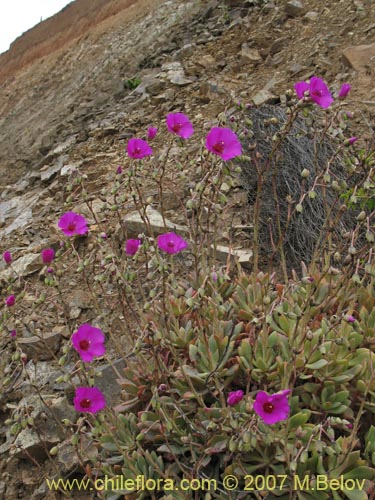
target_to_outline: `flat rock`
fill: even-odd
[[[59,349],[61,340],[61,334],[54,332],[50,332],[40,336],[35,335],[31,337],[23,338],[18,339],[18,344],[22,350],[22,351],[26,353],[28,359],[33,359],[34,361],[43,360],[48,360],[52,359],[54,354],[56,354]]]
[[[110,365],[106,365],[98,368],[97,376],[95,378],[95,386],[99,388],[103,393],[105,397],[107,405],[111,407],[118,403],[120,399],[121,393],[121,386],[119,382],[123,376],[123,371],[126,366],[124,359],[120,359],[115,361]]]
[[[19,408],[28,407],[32,408],[30,415],[34,419],[35,430],[33,427],[24,429],[18,434],[14,442],[14,456],[32,461],[34,459],[40,460],[46,457],[46,450],[57,444],[63,439],[64,427],[58,423],[65,417],[74,422],[78,415],[74,408],[68,404],[66,397],[54,397],[44,396],[44,405],[38,396],[32,395],[22,399],[19,404]],[[9,436],[8,442],[13,440],[13,436]]]
[[[0,227],[5,226],[0,232],[0,239],[5,235],[9,234],[13,231],[25,226],[33,220],[33,214],[32,209],[39,199],[45,197],[47,190],[36,192],[27,192],[21,196],[15,196],[10,199],[0,203]]]
[[[278,102],[279,102],[279,97],[275,95],[268,90],[266,89],[262,89],[264,90],[259,91],[252,99],[255,105],[258,106],[264,104],[274,104]]]
[[[216,245],[216,252],[214,245],[211,245],[212,253],[214,253],[216,257],[221,261],[226,263],[229,256],[234,259],[236,258],[241,266],[245,268],[250,269],[252,264],[251,265],[251,260],[253,256],[252,250],[248,249],[235,249],[222,245]]]
[[[256,65],[263,61],[262,57],[257,49],[248,47],[248,45],[247,44],[243,44],[241,48],[241,53],[240,51],[241,58],[244,63],[249,63],[255,65]]]
[[[365,70],[367,65],[374,65],[375,51],[375,43],[371,43],[373,44],[367,45],[352,46],[343,50],[342,55],[343,60],[346,65],[358,71]]]
[[[152,231],[156,234],[161,234],[167,231],[175,231],[184,233],[188,233],[189,231],[187,227],[175,223],[165,218],[166,229],[164,225],[162,215],[156,210],[149,206],[146,209],[146,214],[149,220],[151,227]],[[135,237],[139,234],[143,233],[147,231],[147,229],[138,211],[134,211],[127,215],[124,220],[129,236]]]
[[[42,263],[40,255],[41,254],[31,253],[23,256],[19,258],[12,263],[12,268],[8,268],[0,273],[0,276],[7,279],[8,279],[15,271],[17,275],[24,277],[31,275],[40,270]]]

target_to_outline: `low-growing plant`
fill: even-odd
[[[322,79],[296,83],[298,102],[291,105],[289,114],[280,113],[268,124],[273,126],[270,147],[263,149],[243,106],[237,106],[238,114],[222,117],[234,126],[213,126],[207,135],[199,157],[192,162],[198,164],[188,198],[180,203],[187,220],[184,234],[169,227],[164,206],[165,194],[186,178],[184,168],[191,160],[182,147],[196,133],[186,114],[170,113],[166,121],[169,137],[161,154],[154,159],[154,148],[144,138],[133,138],[128,141],[126,166],[117,168],[112,188],[102,189],[103,211],[97,214],[85,184],[85,176],[78,171],[71,176],[67,189],[66,210],[57,223],[64,237],[58,250],[44,249],[41,256],[45,269],[43,291],[32,296],[26,283],[13,272],[8,279],[1,324],[3,332],[10,332],[14,348],[3,389],[9,391],[16,373],[28,361],[17,342],[17,326],[24,304],[42,314],[52,300],[72,335],[71,343],[64,345],[58,363],[63,373],[58,381],[73,384],[73,406],[82,416],[75,422],[64,422],[83,465],[88,461],[79,450],[80,439],[89,436],[99,449],[99,455],[84,471],[102,498],[177,499],[201,498],[366,499],[374,479],[375,454],[373,416],[375,412],[374,335],[375,271],[373,248],[373,152],[343,137],[341,102],[325,112],[323,125],[314,115],[314,106],[329,108],[334,100]],[[252,169],[255,192],[250,202],[253,212],[253,269],[247,273],[229,259],[221,266],[215,258],[227,197],[222,189],[223,182],[242,170],[228,162],[234,159]],[[64,291],[64,267],[69,266],[75,258],[76,273],[90,294],[93,308],[90,322],[76,324],[69,313]],[[112,409],[95,383],[96,369],[102,358],[112,364],[107,342],[127,364],[119,375],[122,397]],[[314,135],[304,153],[314,152],[307,169],[297,165],[291,174],[298,175],[298,192],[288,192],[287,177],[277,175],[283,168],[282,157],[300,132],[302,142],[313,130]],[[154,225],[149,209],[156,199],[145,195],[145,179],[156,183],[163,228]],[[123,219],[130,207],[138,210],[145,231],[132,235]],[[271,205],[274,219],[268,222],[271,256],[266,254],[262,240],[264,216]],[[95,233],[86,219],[74,208],[82,201],[92,218]],[[160,139],[159,129],[150,126],[147,140]],[[288,249],[298,258],[298,270],[291,268]],[[319,214],[319,227],[312,235],[310,223]],[[8,250],[2,256],[12,270],[12,253]],[[344,100],[350,89],[346,83],[338,94]],[[117,332],[112,328],[114,315],[121,319]],[[318,211],[313,201],[319,197]],[[182,488],[187,479],[190,489]]]

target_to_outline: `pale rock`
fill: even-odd
[[[264,90],[259,91],[252,99],[255,105],[258,106],[264,104],[273,104],[278,102],[280,98],[276,96],[268,90],[266,89],[262,89]]]
[[[42,262],[40,254],[30,253],[19,258],[12,263],[12,268],[8,268],[0,273],[0,277],[7,279],[15,273],[19,276],[24,277],[29,276],[40,270],[42,266]]]
[[[308,11],[304,16],[305,19],[312,22],[316,21],[319,17],[319,13],[318,13],[314,11]]]
[[[219,260],[226,263],[229,256],[234,259],[237,259],[240,265],[245,268],[250,269],[251,267],[251,260],[253,256],[253,253],[251,249],[246,250],[242,249],[234,249],[230,247],[222,245],[217,245],[215,250],[214,245],[211,245],[212,254],[216,256]]]
[[[291,0],[286,3],[284,10],[287,15],[291,17],[295,17],[299,16],[303,14],[305,9],[304,6],[301,1],[297,0]]]
[[[209,54],[205,54],[197,60],[197,64],[201,66],[206,69],[210,68],[215,65],[216,61],[214,57],[213,57]]]
[[[176,224],[171,221],[167,219],[165,220],[166,224],[166,229],[163,222],[162,215],[156,210],[149,206],[147,206],[146,210],[146,214],[149,220],[153,233],[157,234],[161,234],[165,232],[173,231],[185,233],[189,233],[188,227]],[[130,237],[135,237],[139,234],[146,232],[147,230],[143,221],[138,211],[134,211],[125,216],[124,221],[127,230]]]

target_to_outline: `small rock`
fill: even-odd
[[[46,386],[53,386],[57,377],[61,375],[61,371],[56,368],[51,367],[50,361],[38,361],[34,363],[33,359],[30,359],[26,365],[26,370],[28,374],[28,379],[26,379],[22,385],[22,390],[30,390],[30,383],[33,384],[37,383],[39,388]]]
[[[72,307],[69,312],[69,318],[74,320],[79,318],[79,317],[81,314],[82,310],[78,307]]]
[[[111,407],[119,401],[121,393],[121,386],[118,381],[123,377],[123,371],[126,366],[124,359],[120,359],[111,363],[113,365],[106,365],[98,369],[98,373],[101,375],[95,377],[95,386],[99,388],[103,393],[105,397],[107,405]]]
[[[210,245],[213,252],[218,259],[223,262],[227,262],[228,256],[235,258],[236,257],[243,268],[251,268],[251,261],[253,254],[252,250],[236,249],[221,245],[216,245],[216,252],[214,245]]]
[[[78,134],[76,138],[76,142],[79,143],[87,141],[87,140],[89,137],[88,131],[85,129],[81,129]]]
[[[77,170],[77,169],[81,164],[81,162],[74,162],[76,163],[71,163],[63,166],[60,172],[60,175],[63,176],[67,176],[71,174]]]
[[[129,236],[136,237],[137,235],[147,231],[143,221],[138,211],[135,211],[125,216],[124,220]],[[161,234],[166,231],[164,225],[162,215],[156,210],[149,206],[146,209],[146,214],[149,220],[151,227],[152,231],[156,234]],[[189,231],[187,227],[176,224],[166,218],[167,231],[175,231],[184,233],[188,233]]]
[[[225,182],[224,181],[220,187],[220,190],[224,193],[228,193],[231,189],[231,187]]]
[[[51,149],[54,143],[54,139],[49,133],[41,138],[39,149],[39,151],[43,156],[47,154]]]
[[[302,3],[298,0],[291,0],[286,3],[284,10],[287,15],[291,17],[296,17],[302,15],[304,12],[304,7]]]
[[[198,64],[206,69],[207,69],[215,65],[216,62],[214,58],[210,54],[206,54],[197,60],[197,64]]]
[[[375,43],[368,45],[351,46],[345,49],[342,53],[342,57],[345,64],[350,67],[358,71],[365,69],[366,65],[372,65],[375,57]]]
[[[274,2],[270,1],[271,2],[267,2],[263,7],[263,11],[266,13],[272,12],[273,11],[277,8]]]
[[[18,343],[22,350],[27,355],[28,359],[32,359],[35,361],[43,360],[43,361],[52,359],[54,354],[56,354],[59,349],[61,340],[60,334],[51,332],[42,337],[34,336],[31,337],[18,339]]]
[[[284,38],[280,38],[276,40],[275,40],[271,46],[269,52],[272,57],[274,55],[281,51],[284,47],[286,42]]]
[[[58,162],[51,166],[47,165],[46,165],[40,169],[40,178],[43,182],[48,181],[61,170],[62,166],[61,162]]]
[[[255,65],[256,65],[263,61],[262,57],[257,49],[248,47],[248,45],[247,44],[243,44],[241,49],[241,53],[240,53],[243,63],[249,63]]]
[[[292,76],[294,76],[301,72],[303,70],[307,68],[298,63],[293,63],[289,70],[289,71]]]
[[[304,16],[304,17],[306,20],[314,22],[315,21],[319,18],[319,14],[317,12],[313,11],[308,11]]]
[[[278,102],[279,102],[279,97],[274,95],[269,91],[265,89],[264,89],[260,91],[252,98],[252,99],[255,105],[258,106],[264,104],[274,104]]]
[[[14,443],[15,447],[14,456],[32,461],[32,459],[42,460],[46,455],[46,450],[59,443],[64,436],[64,427],[59,423],[64,417],[74,422],[77,418],[77,413],[72,406],[69,405],[66,397],[52,398],[44,396],[44,403],[41,402],[39,396],[32,395],[23,398],[19,404],[20,408],[27,407],[32,408],[29,415],[34,418],[35,426],[35,430],[33,427],[24,429],[19,433]]]
[[[82,468],[82,464],[79,459],[75,448],[72,444],[70,438],[57,445],[58,451],[56,458],[57,462],[60,464],[59,469],[60,475],[69,473],[74,470],[76,472],[77,471],[85,472]],[[97,448],[94,446],[93,441],[84,435],[82,435],[80,442],[80,447],[83,452],[83,457],[85,461],[92,460],[93,462],[97,458],[98,452]]]
[[[90,294],[86,291],[82,289],[78,289],[73,292],[73,293],[72,297],[69,302],[69,307],[78,307],[81,309],[90,309],[92,306],[92,300]]]
[[[70,338],[71,333],[66,325],[57,325],[53,327],[52,332],[52,333],[61,335],[62,336],[65,338]]]
[[[90,131],[89,136],[94,137],[98,139],[100,139],[117,134],[120,131],[115,127],[111,126],[107,126],[107,127],[100,128]]]
[[[1,277],[7,278],[15,272],[19,276],[24,277],[29,276],[40,270],[42,263],[41,259],[40,254],[31,253],[25,255],[14,261],[12,265],[12,269],[7,269],[0,274]]]

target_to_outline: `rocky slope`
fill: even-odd
[[[44,246],[58,243],[56,220],[63,210],[67,187],[77,169],[83,174],[96,209],[102,207],[100,192],[114,176],[117,166],[124,163],[124,148],[129,137],[143,135],[151,123],[163,129],[166,113],[173,111],[186,112],[194,123],[197,134],[204,134],[216,121],[219,113],[232,110],[235,102],[282,102],[294,82],[315,75],[323,77],[335,92],[345,80],[353,85],[346,107],[355,113],[352,128],[364,138],[371,137],[375,101],[374,74],[375,46],[375,18],[371,0],[287,1],[201,0],[76,0],[60,13],[24,34],[0,60],[0,251],[11,250],[19,274],[30,277],[37,287],[41,268],[39,253]],[[10,391],[5,391],[1,404],[0,495],[8,500],[19,498],[55,498],[40,482],[41,472],[53,474],[43,457],[43,446],[29,438],[30,450],[40,453],[38,465],[19,452],[4,422],[15,408],[30,396],[30,386],[21,378]],[[35,333],[51,332],[50,350],[58,357],[69,335],[53,309],[46,308],[43,318],[25,308],[19,327],[24,351],[29,353],[28,372],[43,383],[55,409],[66,417],[71,409],[61,400],[62,386],[54,384],[57,372],[54,358],[35,346]],[[244,247],[249,246],[244,192],[234,178],[232,186],[227,186],[233,234],[221,234],[224,244],[231,238]],[[76,282],[74,271],[68,268],[64,277],[71,321],[90,319],[89,298]],[[178,185],[172,169],[170,173],[171,188],[166,194],[166,210],[173,223],[183,224],[180,207],[195,169],[194,165],[186,168],[186,181]],[[3,353],[13,352],[7,332],[2,332]],[[51,425],[48,446],[61,440],[58,430]],[[5,266],[0,262],[1,297],[5,296]],[[8,355],[3,355],[0,374],[7,371]],[[152,196],[155,188],[145,180],[145,188]],[[65,461],[73,460],[68,449]],[[163,149],[163,144],[156,142],[155,149]],[[27,403],[37,406],[35,400]]]

